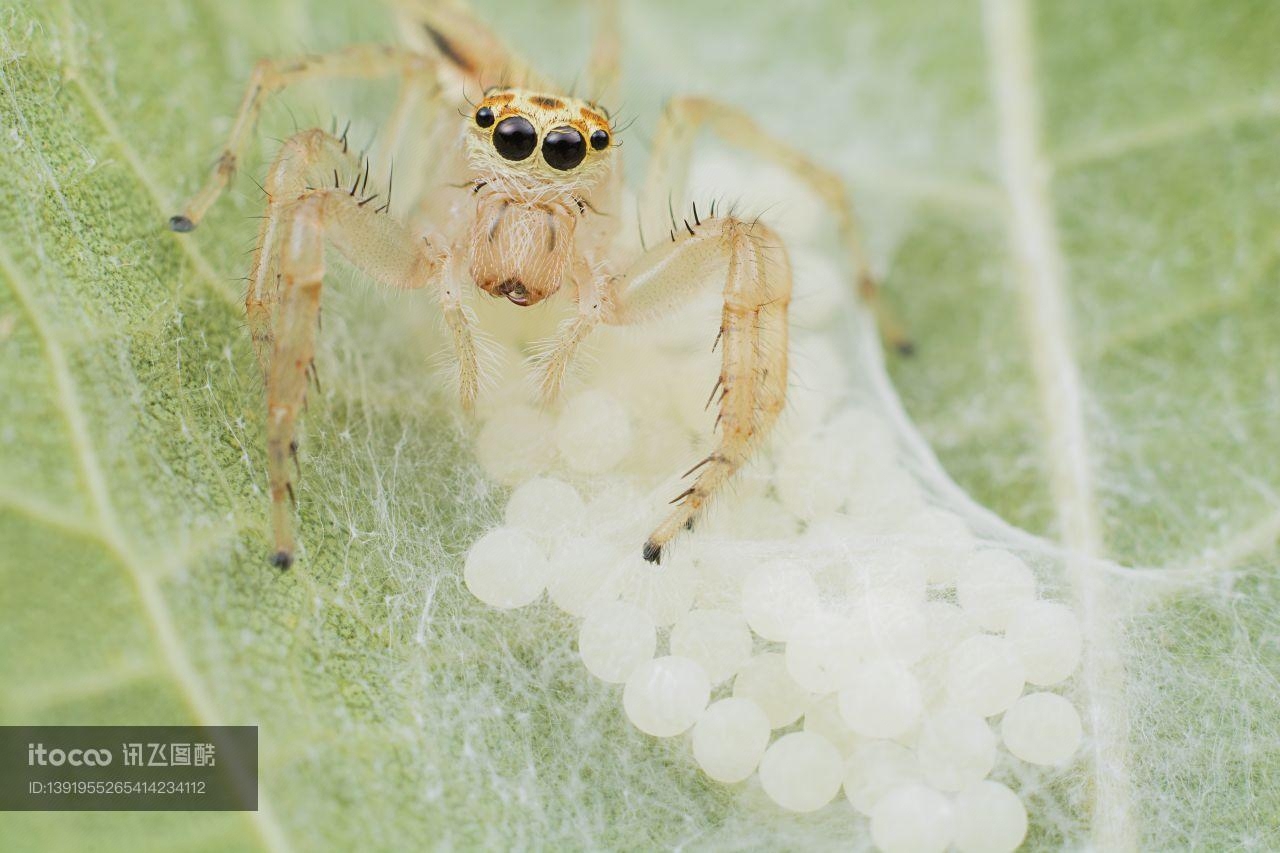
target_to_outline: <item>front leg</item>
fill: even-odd
[[[715,218],[701,223],[643,256],[627,278],[628,286],[619,295],[610,322],[633,323],[663,315],[686,300],[705,282],[710,272],[727,262],[722,320],[715,344],[723,349],[721,371],[711,397],[719,403],[716,424],[719,436],[713,451],[685,474],[698,473],[692,485],[671,502],[676,506],[647,539],[642,552],[645,559],[657,563],[665,546],[682,531],[691,529],[717,493],[750,458],[774,424],[785,400],[787,373],[787,320],[791,289],[789,258],[776,233],[760,222],[749,223],[733,218]]]
[[[750,115],[734,107],[705,98],[687,97],[669,101],[655,133],[649,167],[639,198],[642,234],[650,240],[682,228],[677,217],[685,208],[689,166],[697,136],[703,128],[710,130],[726,143],[776,165],[793,175],[828,205],[854,275],[856,293],[875,317],[884,343],[903,354],[910,354],[914,348],[904,326],[884,301],[870,267],[847,184],[840,175],[814,161],[805,152],[763,129]]]

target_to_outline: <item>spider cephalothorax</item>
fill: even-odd
[[[597,106],[574,98],[509,89],[489,90],[472,114],[467,133],[468,163],[474,174],[477,205],[468,248],[470,274],[477,285],[491,295],[506,298],[520,307],[536,304],[557,292],[570,268],[577,219],[585,213],[583,197],[591,192],[612,166],[611,130],[607,118]]]
[[[634,204],[624,201],[614,127],[597,104],[554,92],[455,0],[399,0],[402,28],[414,49],[361,45],[331,54],[258,64],[227,144],[208,182],[170,223],[174,231],[192,231],[232,176],[264,98],[292,81],[397,76],[403,83],[386,138],[393,151],[418,108],[438,117],[457,109],[464,124],[429,135],[435,150],[410,160],[423,189],[398,219],[369,187],[369,162],[348,149],[347,138],[315,129],[286,139],[262,183],[269,199],[254,252],[246,303],[249,326],[266,379],[268,460],[276,566],[290,566],[295,554],[290,502],[297,446],[294,428],[306,394],[319,314],[327,242],[378,283],[397,289],[425,289],[434,294],[451,335],[463,408],[473,407],[479,390],[476,348],[465,304],[471,285],[523,308],[568,290],[577,308],[537,364],[544,399],[554,401],[579,346],[599,324],[628,324],[663,316],[718,275],[724,294],[720,328],[708,331],[723,359],[710,402],[717,406],[715,448],[684,475],[693,479],[641,547],[644,558],[657,562],[671,539],[694,526],[712,499],[751,456],[773,424],[785,400],[790,267],[782,241],[766,224],[692,207],[687,218],[679,217],[694,137],[701,128],[794,172],[828,203],[851,255],[860,294],[870,301],[876,293],[859,246],[851,205],[839,179],[735,109],[699,97],[672,100],[656,129],[648,175]],[[613,3],[602,0],[603,24],[590,67],[596,92],[608,88],[616,75],[617,33]],[[479,103],[467,103],[460,94],[504,73],[522,85],[487,89]],[[638,210],[639,229],[621,229],[631,209]],[[892,339],[898,330],[881,322]]]

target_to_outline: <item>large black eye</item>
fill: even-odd
[[[581,134],[576,130],[567,126],[562,126],[552,130],[546,135],[542,147],[543,156],[547,163],[558,170],[570,170],[582,162],[586,153],[586,144]]]
[[[593,150],[600,151],[607,147],[609,143],[609,136],[606,131],[597,129],[591,134],[590,141]]]
[[[475,113],[475,121],[478,126],[482,128],[489,128],[494,122],[494,115],[492,110],[488,107],[482,107]]]
[[[516,161],[526,159],[534,150],[537,144],[537,134],[531,123],[523,117],[513,116],[499,122],[493,134],[493,144],[500,155],[509,160]]]

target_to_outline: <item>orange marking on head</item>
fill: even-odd
[[[541,95],[535,95],[530,97],[531,103],[544,108],[554,110],[563,109],[565,105],[563,101],[557,98]]]
[[[515,95],[511,93],[501,93],[487,96],[482,100],[482,105],[489,106],[494,106],[507,104],[514,100]]]
[[[608,121],[601,115],[585,107],[580,107],[580,113],[585,120],[604,127],[608,127]]]

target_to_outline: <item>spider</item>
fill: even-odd
[[[268,200],[253,253],[246,302],[248,325],[266,385],[268,465],[275,566],[288,569],[294,558],[292,470],[297,470],[296,424],[312,374],[327,242],[370,278],[391,289],[423,289],[435,295],[449,331],[463,410],[472,411],[479,391],[477,353],[465,300],[472,285],[520,310],[568,290],[577,308],[536,365],[541,396],[554,402],[578,348],[599,324],[634,324],[670,313],[714,277],[723,283],[723,309],[715,343],[723,361],[710,401],[718,406],[714,449],[684,475],[697,475],[642,545],[643,558],[657,563],[673,537],[693,527],[712,499],[750,458],[777,418],[786,397],[791,274],[786,249],[768,224],[693,205],[683,216],[688,167],[700,129],[795,174],[829,207],[850,259],[859,295],[876,313],[885,342],[907,352],[910,343],[878,299],[845,184],[787,140],[803,136],[783,127],[781,137],[768,133],[748,113],[704,97],[671,99],[658,122],[646,178],[635,202],[639,228],[620,226],[628,213],[615,125],[598,102],[562,94],[499,41],[459,0],[398,0],[395,18],[407,46],[355,45],[326,54],[257,63],[224,147],[207,181],[168,225],[177,233],[194,230],[236,171],[266,98],[295,83],[316,80],[398,78],[401,85],[383,142],[394,151],[417,109],[431,121],[430,156],[411,163],[425,188],[401,220],[390,213],[391,174],[385,194],[370,189],[370,159],[351,151],[346,134],[310,128],[284,140],[262,183]],[[592,91],[604,95],[616,84],[619,36],[615,3],[602,0],[588,69]],[[477,104],[465,99],[467,90],[484,92]],[[459,124],[448,106],[465,116]]]

